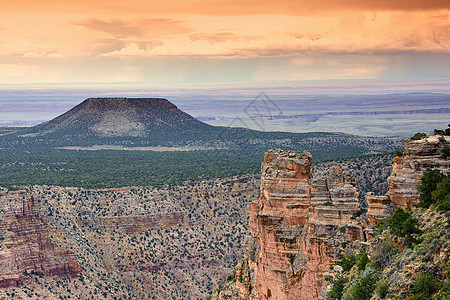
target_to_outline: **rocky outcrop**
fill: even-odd
[[[324,299],[328,289],[325,277],[342,272],[342,268],[335,265],[345,250],[360,248],[363,244],[370,250],[370,243],[375,237],[376,232],[371,226],[390,216],[396,207],[415,207],[419,201],[418,186],[423,173],[429,168],[436,168],[447,173],[450,168],[450,161],[441,157],[442,148],[450,144],[450,137],[433,136],[419,141],[405,140],[405,149],[401,156],[394,157],[393,171],[389,179],[389,191],[387,195],[379,196],[367,192],[366,198],[368,205],[367,213],[362,218],[354,214],[361,210],[354,179],[348,174],[335,167],[331,168],[326,178],[313,178],[310,169],[311,156],[308,152],[300,153],[268,150],[262,165],[261,186],[261,196],[251,203],[250,220],[251,238],[248,242],[246,253],[236,269],[236,288],[230,285],[216,295],[217,299]]]
[[[441,152],[444,146],[450,146],[450,136],[439,136],[435,135],[419,140],[405,140],[405,149],[400,156],[394,157],[392,171],[392,175],[388,178],[389,190],[388,194],[392,202],[398,207],[416,207],[419,201],[418,185],[420,184],[420,179],[427,169],[438,169],[447,173],[450,169],[450,160],[441,158]]]
[[[307,152],[300,153],[268,150],[261,167],[261,195],[251,204],[250,221],[251,238],[248,244],[244,259],[240,261],[236,269],[236,285],[239,296],[235,296],[236,299],[318,299],[326,294],[324,277],[331,273],[330,266],[338,260],[339,254],[344,252],[344,248],[358,247],[364,234],[360,219],[354,221],[352,215],[361,210],[354,179],[347,173],[343,172],[338,168],[331,168],[327,178],[313,178],[310,170],[312,156]],[[231,296],[225,291],[219,294],[219,299]]]
[[[374,192],[370,192],[366,194],[366,199],[368,207],[366,214],[368,221],[370,225],[375,225],[381,220],[389,217],[392,212],[392,208],[391,201],[388,195],[384,195],[378,196],[373,193]]]
[[[366,215],[370,225],[376,225],[380,220],[389,217],[397,207],[405,208],[408,207],[415,208],[420,201],[418,188],[422,176],[427,169],[438,169],[446,173],[450,170],[450,161],[441,157],[443,147],[450,145],[450,136],[432,136],[419,140],[413,140],[407,139],[404,141],[405,145],[405,150],[393,158],[392,173],[388,180],[389,190],[387,194],[382,196],[376,196],[372,193],[367,193],[366,198],[368,206]]]
[[[185,223],[186,215],[184,212],[179,212],[164,212],[157,214],[131,216],[111,217],[101,217],[93,218],[93,222],[86,222],[82,225],[94,225],[103,230],[120,230],[125,232],[128,234],[135,234],[143,232],[149,229],[157,228],[164,229],[176,227]]]
[[[32,272],[50,276],[69,277],[74,277],[82,272],[82,268],[75,258],[72,251],[59,247],[53,243],[49,236],[48,223],[39,208],[38,200],[33,196],[23,191],[9,192],[1,191],[0,196],[0,287],[19,286],[23,284],[28,278],[27,273]]]

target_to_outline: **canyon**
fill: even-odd
[[[416,207],[419,200],[418,188],[420,179],[428,168],[438,169],[446,174],[449,170],[449,161],[441,156],[443,147],[448,147],[450,140],[449,136],[431,136],[418,140],[405,140],[405,150],[394,157],[391,175],[388,180],[389,190],[386,195],[376,195],[372,192],[366,193],[367,213],[362,213],[354,178],[336,167],[330,168],[327,176],[322,172],[321,177],[314,176],[311,171],[311,154],[307,152],[300,153],[268,150],[265,155],[261,168],[260,196],[251,203],[249,224],[250,232],[244,251],[244,255],[238,263],[234,275],[225,286],[218,288],[212,299],[325,299],[331,287],[326,278],[335,278],[342,273],[342,267],[336,263],[347,253],[363,248],[369,251],[377,239],[375,225],[381,220],[390,216],[396,208]]]
[[[129,299],[194,298],[205,298],[218,283],[223,279],[240,256],[240,238],[247,233],[245,212],[251,199],[255,194],[257,180],[252,175],[221,180],[202,181],[165,189],[157,189],[150,187],[130,187],[106,189],[89,189],[48,186],[32,186],[22,187],[17,191],[2,189],[0,196],[1,205],[0,236],[0,299],[21,298],[52,299],[56,297],[86,299],[115,299],[120,297]]]
[[[82,267],[81,273],[56,274],[44,273],[42,268],[56,252],[35,248],[44,259],[31,267],[14,272],[2,271],[0,278],[17,278],[0,288],[0,299],[20,298],[53,299],[54,297],[91,299],[121,297],[133,299],[170,297],[177,299],[187,299],[206,298],[233,270],[236,262],[243,254],[244,237],[249,236],[248,215],[251,201],[259,195],[260,174],[230,178],[190,182],[177,186],[157,188],[151,187],[130,187],[99,189],[92,189],[38,185],[18,187],[18,191],[2,189],[1,196],[2,205],[1,216],[9,216],[7,220],[15,220],[11,211],[21,216],[24,205],[32,198],[34,219],[40,218],[41,238],[48,244],[47,236],[42,235],[47,227],[48,237],[56,250],[69,251],[67,255],[53,261],[70,266],[78,264]],[[359,196],[368,190],[376,190],[381,193],[387,190],[386,178],[391,173],[388,166],[392,155],[372,155],[338,161],[312,164],[311,169],[316,176],[327,174],[332,165],[351,173],[360,187]],[[13,242],[11,232],[13,223],[5,220],[0,230],[0,247],[2,251]],[[4,263],[13,266],[18,261],[26,259],[28,253],[15,257],[4,257]],[[31,234],[22,234],[22,238],[31,238],[26,243],[33,245],[36,241]],[[21,228],[28,233],[27,225],[24,221]]]
[[[222,179],[187,182],[183,185],[162,188],[144,187],[131,187],[100,189],[48,186],[19,186],[17,191],[4,189],[0,191],[1,211],[0,231],[1,281],[0,298],[10,299],[14,295],[24,298],[49,299],[60,296],[64,298],[76,297],[85,299],[144,298],[156,299],[169,297],[177,299],[205,298],[221,283],[221,288],[213,295],[214,299],[322,299],[332,287],[329,279],[343,274],[338,262],[348,251],[355,251],[363,247],[371,249],[377,233],[373,225],[391,214],[394,208],[413,201],[399,201],[401,192],[408,190],[391,179],[385,182],[391,170],[387,165],[392,156],[371,156],[314,164],[310,153],[275,150],[270,150],[265,154],[260,176],[253,175]],[[448,161],[440,157],[441,149],[448,144],[448,137],[428,137],[429,140],[407,141],[403,155],[394,157],[394,170],[390,178],[410,173],[412,166],[435,166],[443,171],[448,170]],[[233,281],[222,286],[224,280],[234,269]],[[365,204],[360,195],[364,195],[368,205],[366,214],[362,213]],[[416,189],[421,176],[413,182]],[[372,189],[377,192],[367,194]]]

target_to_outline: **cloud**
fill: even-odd
[[[333,17],[299,17],[294,20],[290,19],[279,25],[277,30],[272,30],[271,24],[265,24],[268,18],[262,17],[251,19],[257,24],[260,31],[252,30],[220,29],[208,32],[200,30],[192,33],[173,35],[168,35],[148,40],[142,39],[138,42],[126,43],[121,48],[106,52],[102,56],[199,56],[222,57],[247,57],[299,55],[303,53],[341,53],[368,54],[392,52],[450,52],[450,39],[449,20],[436,20],[433,15],[421,12],[408,14],[407,21],[403,13],[386,12],[377,14],[375,19],[371,13],[359,14],[350,14]],[[218,23],[216,27],[220,28],[221,22],[225,24],[229,19],[216,18]],[[234,24],[239,25],[240,19]],[[305,26],[311,23],[311,27]]]
[[[122,1],[100,0],[95,1],[85,0],[68,0],[64,1],[48,0],[35,1],[31,0],[10,1],[1,8],[7,12],[28,10],[37,12],[70,13],[88,13],[93,15],[106,14],[124,15],[129,14],[150,14],[157,15],[180,14],[189,14],[223,16],[275,14],[292,15],[307,15],[321,13],[325,11],[334,12],[338,10],[363,10],[386,11],[396,10],[411,11],[445,9],[449,8],[448,0],[363,0],[305,0],[301,1],[287,0],[280,0],[276,1],[270,0],[196,0],[150,1],[134,0]]]
[[[55,53],[49,53],[45,51],[30,51],[32,52],[27,52],[22,55],[22,57],[29,58],[64,58],[65,56],[61,54]]]
[[[78,79],[88,77],[93,80],[121,72],[125,66],[134,65],[127,73],[133,80],[145,73],[147,69],[157,70],[155,78],[168,71],[167,65],[172,64],[174,73],[180,64],[186,62],[185,78],[212,78],[213,72],[224,72],[212,65],[216,63],[225,68],[234,61],[247,68],[228,78],[235,78],[243,72],[247,81],[254,73],[252,67],[264,61],[273,61],[277,58],[293,58],[289,63],[290,71],[286,72],[275,63],[273,71],[260,73],[262,78],[271,72],[275,78],[285,78],[285,74],[294,74],[294,78],[304,78],[304,69],[315,78],[323,78],[323,69],[328,68],[334,76],[374,76],[383,72],[369,64],[355,65],[349,60],[344,63],[338,60],[351,56],[353,60],[371,59],[383,57],[411,57],[415,53],[428,54],[421,57],[424,67],[434,56],[447,59],[450,52],[450,20],[447,0],[399,0],[395,1],[379,0],[306,0],[302,1],[286,0],[275,1],[259,0],[202,0],[146,1],[140,0],[118,1],[102,0],[94,1],[19,0],[6,2],[0,13],[4,30],[0,29],[0,63],[11,64],[16,63],[17,67],[8,67],[12,74],[18,74],[24,64],[35,64],[43,71],[34,77],[38,80],[59,80],[60,75]],[[196,65],[207,61],[213,64],[197,70],[188,63],[195,60]],[[429,73],[448,77],[448,70],[439,69],[437,73],[432,69]],[[333,57],[323,62],[313,59],[314,55]],[[419,62],[412,59],[403,63],[413,67]],[[434,63],[432,67],[442,67],[443,63]],[[383,67],[386,62],[376,63],[376,67]],[[168,80],[173,79],[173,74],[166,74]],[[193,70],[199,73],[198,77],[192,76]],[[143,62],[150,62],[145,68]],[[423,67],[416,69],[422,72]],[[228,72],[234,73],[231,67]]]
[[[92,18],[84,20],[70,22],[71,24],[84,27],[88,29],[107,33],[120,38],[141,37],[148,38],[157,37],[162,35],[186,33],[193,30],[183,26],[183,21],[166,18],[135,19],[121,19],[107,20]]]
[[[365,76],[369,76],[374,77],[373,75],[375,74],[379,74],[381,72],[385,70],[385,67],[370,67],[372,68],[366,67],[362,67],[358,68],[344,69],[345,76],[346,75],[351,77],[360,78]]]
[[[121,57],[140,56],[147,56],[148,52],[144,49],[140,49],[138,45],[134,44],[131,44],[127,46],[119,50],[118,50],[103,54],[101,54],[101,56],[112,57]]]
[[[139,26],[125,22],[126,21],[116,20],[106,21],[93,18],[85,20],[76,22],[70,22],[74,25],[82,26],[88,29],[104,32],[120,37],[127,36],[139,36],[143,30]]]

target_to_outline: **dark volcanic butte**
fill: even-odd
[[[125,137],[144,137],[157,134],[172,134],[174,133],[183,134],[198,132],[211,131],[214,127],[204,123],[177,108],[177,107],[166,99],[160,98],[89,98],[65,113],[48,122],[33,127],[27,135],[30,136],[67,136],[86,137],[93,136],[106,138]]]

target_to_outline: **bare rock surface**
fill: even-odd
[[[77,276],[82,272],[82,268],[74,256],[74,252],[66,248],[57,246],[51,239],[49,235],[48,221],[45,216],[40,210],[38,200],[36,196],[22,191],[16,191],[12,192],[0,192],[0,235],[3,242],[0,249],[0,287],[21,286],[29,280],[28,272],[32,272],[49,276],[66,277],[72,278]]]
[[[260,196],[252,202],[250,213],[250,227],[251,237],[247,242],[246,251],[236,270],[236,290],[223,290],[214,296],[218,299],[233,297],[237,299],[317,299],[324,296],[325,276],[332,272],[338,273],[340,270],[330,270],[330,265],[336,262],[340,253],[344,251],[342,244],[345,243],[347,248],[358,248],[364,236],[361,220],[351,217],[360,210],[360,205],[354,179],[347,173],[336,167],[329,170],[329,175],[323,178],[312,180],[311,165],[311,154],[307,152],[300,153],[268,150],[261,167],[261,187]]]
[[[395,156],[391,175],[388,179],[389,189],[389,195],[392,202],[399,207],[416,207],[419,201],[418,185],[420,184],[420,179],[427,169],[438,169],[446,173],[450,170],[450,160],[441,158],[441,152],[444,146],[450,146],[450,136],[439,136],[435,135],[418,140],[404,140],[405,148],[401,156]]]

